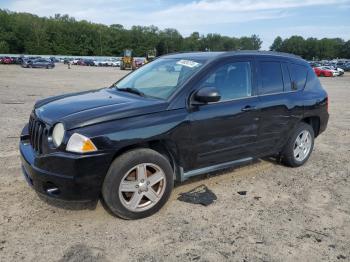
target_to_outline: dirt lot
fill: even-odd
[[[138,221],[126,221],[113,217],[104,210],[102,205],[61,203],[43,201],[26,183],[21,173],[18,149],[18,136],[28,117],[35,100],[57,94],[106,86],[122,76],[123,72],[113,68],[74,67],[70,70],[61,64],[53,70],[23,69],[18,66],[0,65],[0,200],[0,261],[189,261],[350,261],[350,73],[342,77],[320,79],[330,95],[330,120],[327,131],[316,140],[314,151],[309,161],[302,167],[294,169],[285,167],[270,161],[264,161],[234,170],[230,170],[201,180],[195,179],[176,187],[168,204],[157,215]],[[189,191],[202,183],[206,185],[217,195],[218,201],[207,207],[177,201],[178,193]],[[243,196],[236,192],[246,190],[247,194]]]

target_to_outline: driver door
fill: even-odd
[[[256,146],[258,130],[259,118],[257,110],[258,104],[258,100],[255,94],[256,84],[254,61],[253,59],[235,59],[216,66],[200,83],[198,89],[208,86],[216,87],[221,94],[221,98],[219,102],[204,104],[195,106],[190,114],[190,127],[195,157],[193,169],[201,168],[254,156],[256,152]]]

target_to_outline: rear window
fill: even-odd
[[[279,93],[283,92],[283,81],[281,67],[280,62],[276,62],[270,61],[268,62],[260,62],[261,75],[262,81],[262,86],[260,91],[259,89],[259,94],[268,94]]]
[[[292,89],[291,85],[291,81],[289,72],[288,67],[286,63],[281,63],[282,70],[283,74],[284,86],[284,91],[287,92],[291,91]]]
[[[296,64],[289,64],[289,68],[291,79],[294,83],[295,89],[299,90],[304,88],[306,80],[307,74],[307,69],[305,66]]]
[[[316,86],[316,87],[320,86],[320,84],[319,80],[317,76],[312,68],[309,68],[308,71],[307,76],[307,80],[305,88],[311,88]]]

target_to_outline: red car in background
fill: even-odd
[[[333,71],[330,70],[317,67],[314,67],[313,69],[317,76],[332,77],[334,76]]]
[[[134,67],[137,68],[138,68],[144,65],[145,63],[145,59],[139,58],[135,58],[134,61]]]
[[[86,65],[84,61],[85,60],[80,59],[78,61],[77,59],[76,65],[86,66],[84,65]]]
[[[12,64],[13,63],[13,59],[9,57],[4,57],[0,58],[0,63],[3,64]]]

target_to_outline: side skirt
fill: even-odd
[[[246,158],[240,159],[215,165],[210,166],[202,168],[192,170],[185,172],[184,171],[182,167],[179,168],[179,171],[177,177],[176,175],[176,180],[180,182],[182,182],[186,180],[191,177],[216,171],[236,166],[245,163],[252,161],[253,159],[252,157],[248,157]]]

